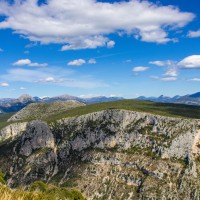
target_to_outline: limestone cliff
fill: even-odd
[[[0,136],[0,169],[5,172],[11,186],[16,186],[16,184],[22,184],[26,185],[36,180],[44,180],[48,182],[60,185],[68,184],[79,189],[84,192],[87,199],[195,199],[199,199],[200,193],[200,182],[199,178],[200,172],[200,120],[173,118],[123,110],[116,110],[112,109],[77,117],[69,118],[56,121],[50,124],[40,121],[34,121],[26,123],[12,124],[1,131]]]

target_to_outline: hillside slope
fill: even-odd
[[[70,100],[68,101],[60,101],[49,103],[34,103],[30,104],[18,112],[9,119],[8,122],[18,121],[28,119],[28,120],[33,119],[43,119],[48,118],[53,115],[57,114],[62,113],[73,108],[84,106],[86,105],[84,104],[74,100]]]
[[[48,124],[42,121],[34,121],[15,124],[12,124],[0,131],[0,170],[7,172],[6,175],[9,185],[16,186],[19,184],[28,185],[37,180],[42,180],[59,185],[66,185],[84,192],[87,199],[100,199],[104,200],[111,199],[167,199],[198,199],[200,195],[200,149],[199,145],[200,141],[200,120],[176,118],[162,116],[132,111],[111,109],[85,115],[54,121]]]

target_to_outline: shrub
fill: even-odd
[[[0,171],[0,183],[2,184],[6,184],[6,182],[4,178],[5,176],[5,174]]]
[[[48,187],[44,182],[40,181],[37,181],[33,183],[32,184],[30,187],[30,191],[34,191],[45,192],[47,191]]]

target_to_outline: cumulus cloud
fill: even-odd
[[[102,47],[107,45],[108,48],[109,46],[108,44],[112,41],[108,42],[109,39],[105,37],[101,36],[88,36],[88,38],[79,37],[77,40],[77,38],[71,39],[69,44],[62,46],[61,51],[73,50],[86,49],[94,49],[98,47]]]
[[[156,60],[158,61],[150,61],[149,64],[151,64],[162,67],[166,67],[166,71],[163,75],[167,77],[174,77],[178,76],[178,69],[177,62],[172,60],[168,60],[162,61]]]
[[[109,48],[113,48],[115,46],[115,42],[113,41],[109,41],[107,44],[108,49]]]
[[[78,60],[74,60],[67,63],[69,64],[66,65],[71,66],[80,66],[86,63],[87,62],[83,59],[76,59]]]
[[[15,0],[12,5],[5,1],[0,1],[0,15],[5,16],[5,19],[0,22],[0,29],[5,29],[9,28],[23,37],[27,38],[33,42],[39,42],[43,44],[56,43],[65,44],[61,50],[74,50],[79,49],[94,48],[103,46],[112,47],[114,46],[114,41],[109,41],[109,34],[123,32],[123,35],[131,35],[138,39],[148,42],[165,43],[174,39],[169,37],[169,33],[176,29],[184,27],[187,24],[192,21],[195,16],[194,14],[187,12],[181,12],[177,7],[171,6],[164,6],[146,1],[134,0],[111,3],[107,2],[99,2],[95,0],[84,0],[80,1],[68,0],[50,0],[43,4],[38,5],[37,1],[25,0],[21,1]]]
[[[96,64],[97,63],[95,59],[89,59],[88,63],[91,64]]]
[[[15,66],[20,66],[27,65],[31,64],[31,61],[28,59],[23,59],[19,60],[12,64]]]
[[[189,56],[185,58],[178,63],[178,66],[185,69],[191,69],[200,68],[200,55],[191,55],[193,56]]]
[[[192,55],[185,58],[180,61],[176,61],[170,60],[162,61],[156,60],[158,61],[150,61],[149,63],[157,66],[166,67],[166,72],[162,75],[164,76],[163,78],[158,76],[151,76],[151,78],[157,79],[165,81],[173,81],[177,80],[177,78],[179,70],[188,69],[200,69],[200,55]],[[197,78],[191,78],[193,79],[188,79],[188,81],[199,81],[199,79]]]
[[[2,82],[1,84],[0,82],[0,86],[3,87],[8,87],[10,85],[6,82]]]
[[[131,70],[134,72],[143,72],[148,70],[149,68],[150,67],[139,66],[137,67],[135,67]]]
[[[188,37],[193,38],[200,37],[200,29],[196,31],[189,31],[188,33]]]
[[[33,67],[45,67],[49,65],[47,63],[43,63],[31,62],[31,60],[29,59],[22,59],[20,60],[19,60],[13,63],[13,66],[25,66],[25,65]]]
[[[168,66],[168,68],[165,74],[163,75],[165,76],[169,76],[174,77],[178,76],[178,72],[177,67],[176,65],[170,65],[172,66]]]

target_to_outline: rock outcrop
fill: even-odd
[[[21,140],[21,145],[20,152],[19,152],[21,155],[28,156],[32,154],[32,152],[38,149],[45,148],[52,148],[52,150],[55,146],[54,138],[52,133],[47,124],[40,121],[34,121],[32,122],[27,124],[26,131],[27,132],[23,134]]]
[[[123,110],[117,110],[111,109],[109,110],[88,114],[83,116],[64,119],[47,124],[41,121],[34,121],[26,123],[18,124],[17,128],[13,131],[14,124],[3,129],[0,134],[0,170],[7,172],[7,177],[11,186],[15,186],[18,182],[25,185],[37,180],[44,180],[48,182],[60,185],[68,184],[79,189],[85,193],[87,199],[195,199],[199,199],[200,193],[200,182],[199,178],[200,172],[200,120],[173,118]],[[2,162],[7,160],[6,164]]]
[[[25,122],[23,123],[17,123],[11,124],[4,128],[0,131],[0,142],[2,142],[9,139],[13,139],[23,134],[23,133],[26,129],[27,123]]]

